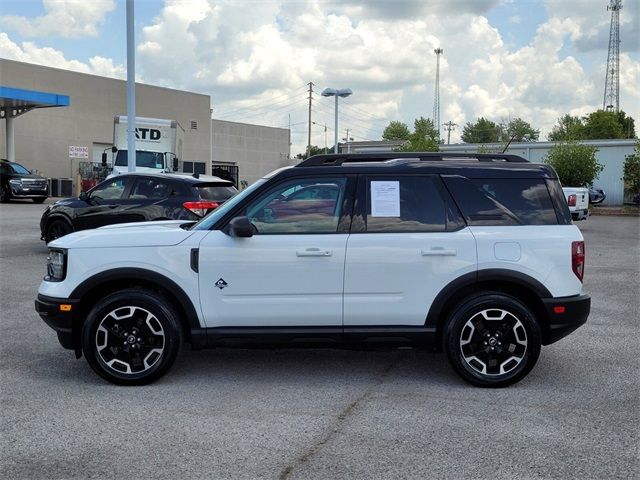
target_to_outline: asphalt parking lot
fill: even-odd
[[[0,419],[0,470],[2,478],[276,478],[309,479],[350,478],[639,478],[640,401],[639,292],[640,264],[639,220],[631,217],[593,217],[579,225],[586,239],[587,257],[585,291],[592,295],[592,312],[587,324],[564,340],[543,349],[539,363],[527,378],[511,388],[496,390],[477,389],[461,381],[449,367],[443,355],[409,350],[378,352],[315,350],[214,350],[194,352],[185,349],[170,373],[152,386],[129,388],[109,385],[92,372],[86,363],[60,347],[53,331],[36,314],[32,304],[45,267],[46,247],[39,239],[38,222],[45,205],[17,203],[0,205]]]

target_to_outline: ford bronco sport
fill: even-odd
[[[169,221],[116,225],[71,234],[50,243],[47,270],[35,303],[40,316],[56,331],[61,345],[85,356],[90,366],[102,377],[116,384],[132,385],[150,383],[168,372],[185,340],[194,348],[268,345],[354,347],[389,345],[433,348],[445,352],[455,372],[476,386],[501,387],[519,381],[532,370],[543,346],[557,341],[585,323],[590,309],[590,297],[581,293],[586,253],[582,236],[572,220],[557,175],[550,166],[530,163],[519,157],[505,154],[393,153],[369,155],[318,155],[264,177],[197,222]]]

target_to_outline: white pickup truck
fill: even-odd
[[[573,220],[585,220],[589,215],[589,189],[580,187],[564,187],[562,188]]]

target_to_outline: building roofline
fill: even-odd
[[[126,80],[113,77],[104,76],[91,73],[81,72],[74,70],[58,68],[34,63],[29,62],[25,62],[4,58],[0,58],[0,62],[9,62],[21,65],[31,66],[44,69],[85,76],[109,80],[119,82],[126,84]],[[149,87],[165,90],[191,94],[210,98],[210,95],[203,93],[195,92],[150,84],[135,81],[136,85],[140,86]]]

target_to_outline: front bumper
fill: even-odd
[[[78,339],[76,335],[74,335],[73,322],[79,301],[67,299],[49,297],[39,294],[35,302],[35,309],[46,324],[56,331],[60,344],[67,349],[76,350],[80,347]],[[66,311],[61,309],[62,304],[70,306],[70,310]]]
[[[546,309],[549,321],[549,328],[543,340],[544,345],[552,344],[563,338],[581,326],[585,323],[590,312],[591,299],[589,295],[577,295],[575,296],[554,298],[542,300]]]

